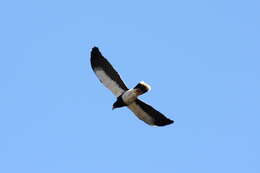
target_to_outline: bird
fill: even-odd
[[[140,82],[134,87],[130,89],[124,83],[119,74],[105,57],[101,53],[98,47],[92,47],[90,58],[91,67],[101,83],[102,83],[116,96],[116,100],[112,106],[112,110],[117,108],[126,107],[130,109],[139,119],[152,126],[165,126],[173,123],[174,121],[168,118],[158,111],[151,106],[137,98],[139,96],[147,92],[151,89],[150,85],[142,81]]]

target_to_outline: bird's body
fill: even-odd
[[[145,103],[138,99],[138,95],[139,96],[145,93],[151,89],[151,87],[143,81],[138,83],[134,88],[128,89],[122,80],[119,75],[113,67],[102,55],[97,47],[94,47],[91,52],[91,65],[93,70],[96,74],[99,79],[106,87],[112,91],[112,92],[117,98],[116,102],[113,105],[113,109],[116,108],[127,106],[137,117],[145,122],[150,125],[161,126],[167,125],[173,123],[173,121],[169,119],[149,105]]]
[[[134,102],[137,98],[139,96],[150,90],[152,88],[149,85],[142,81],[143,82],[141,82],[136,86],[132,89],[130,89],[126,91],[122,94],[122,98],[125,104],[128,105]]]
[[[135,89],[129,89],[129,90],[122,94],[122,99],[125,104],[128,105],[132,103],[136,100],[139,95],[138,96],[138,91]]]
[[[134,103],[134,102],[137,98],[139,96],[150,90],[151,88],[150,86],[142,81],[143,82],[141,82],[135,87],[124,92],[118,97],[117,96],[117,101],[113,104],[113,108],[112,109],[120,107],[127,106],[133,103]]]

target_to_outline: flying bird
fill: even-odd
[[[113,105],[112,109],[118,108],[126,106],[141,120],[150,125],[155,126],[162,126],[169,125],[175,121],[169,119],[161,113],[139,99],[137,97],[145,93],[151,89],[149,85],[142,81],[137,84],[133,89],[129,89],[122,80],[118,73],[108,61],[101,53],[97,47],[93,47],[91,53],[91,66],[96,75],[100,81],[102,83],[118,98]]]

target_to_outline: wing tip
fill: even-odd
[[[170,119],[165,119],[167,120],[159,121],[155,122],[154,124],[157,126],[164,126],[169,125],[173,123],[174,123],[174,121]]]
[[[101,54],[98,47],[94,46],[91,51],[91,54],[92,56],[97,55],[101,55]]]
[[[96,46],[95,46],[91,49],[93,50],[97,50],[100,49]]]
[[[91,51],[91,56],[90,60],[91,62],[91,66],[93,70],[97,67],[99,62],[102,57],[102,56],[101,52],[100,52],[98,47],[94,46]]]

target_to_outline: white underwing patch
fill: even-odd
[[[99,79],[108,89],[112,91],[113,94],[118,97],[119,96],[125,91],[121,88],[120,87],[117,83],[108,76],[102,69],[96,68],[95,71],[96,74]]]
[[[154,121],[152,117],[148,114],[138,105],[135,102],[133,103],[129,105],[128,106],[129,109],[141,120],[142,120],[148,124],[153,125],[154,125]]]

